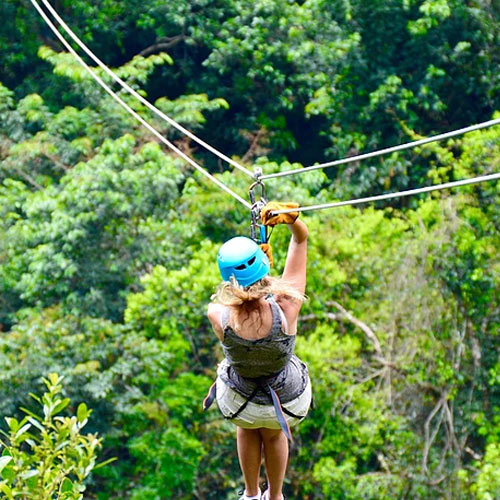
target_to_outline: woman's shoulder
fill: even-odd
[[[226,306],[216,303],[209,303],[207,309],[207,316],[216,335],[220,338],[223,336],[222,319],[222,315]]]
[[[221,304],[213,302],[210,302],[207,307],[207,313],[209,316],[215,314],[220,314],[225,307]]]
[[[276,301],[278,305],[281,309],[286,320],[286,324],[283,325],[285,329],[289,335],[295,335],[297,330],[297,321],[302,302],[296,299],[291,298],[283,296],[281,297],[276,297]]]

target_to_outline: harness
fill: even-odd
[[[247,390],[242,392],[242,386],[238,384],[236,386],[228,385],[245,399],[235,412],[229,415],[223,415],[226,419],[230,420],[234,419],[244,411],[250,401],[260,405],[266,405],[266,400],[273,405],[277,420],[281,428],[289,440],[292,441],[292,435],[285,414],[289,416],[300,420],[305,417],[296,415],[282,406],[278,393],[276,383],[288,376],[285,371],[292,361],[290,359],[284,366],[278,367],[278,371],[272,374],[255,377],[243,376],[231,362],[231,356],[226,352],[227,371],[218,375],[224,383],[229,383],[225,378],[231,379],[230,372],[237,374],[238,378],[250,386]],[[273,318],[273,323],[270,334],[267,338],[272,342],[277,340],[276,335],[282,335],[282,323],[286,323],[286,319],[283,314],[272,295],[267,298],[271,307]],[[203,403],[203,407],[206,412],[216,398],[216,380],[210,388],[206,397]],[[225,308],[221,320],[221,325],[225,333],[228,326],[228,310]],[[287,343],[290,336],[285,335]],[[289,400],[289,395],[285,398]],[[288,346],[284,349],[290,349]],[[285,325],[285,333],[287,328]],[[289,344],[281,344],[285,346]]]
[[[231,420],[237,417],[255,397],[259,390],[265,393],[269,398],[274,408],[278,422],[282,430],[291,443],[293,441],[292,434],[288,423],[286,419],[285,414],[293,418],[302,420],[305,416],[298,416],[282,406],[278,395],[275,390],[271,387],[270,382],[282,372],[278,373],[268,377],[246,378],[256,384],[253,391],[233,414],[229,415],[223,415],[225,419]],[[210,388],[203,402],[203,407],[204,411],[208,410],[216,398],[216,380]]]

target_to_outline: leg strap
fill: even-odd
[[[250,401],[254,398],[257,393],[259,389],[259,385],[256,385],[255,389],[253,391],[250,395],[238,409],[236,412],[231,415],[225,416],[223,417],[229,420],[236,418],[246,407]]]

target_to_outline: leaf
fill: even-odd
[[[12,499],[13,497],[11,488],[4,483],[0,483],[0,490],[6,495],[8,499]]]
[[[41,425],[39,421],[34,418],[30,417],[28,417],[28,421],[33,425],[39,429],[39,430],[43,432],[45,429],[43,425]]]
[[[62,483],[61,486],[61,493],[66,493],[73,492],[73,484],[71,480],[67,478],[65,478]]]
[[[4,468],[12,459],[12,457],[10,456],[4,456],[0,457],[0,474]]]
[[[23,473],[20,477],[23,479],[27,480],[36,476],[41,472],[36,469],[32,469]]]
[[[31,397],[36,401],[41,404],[41,398],[38,396],[32,393],[29,393],[30,397]]]
[[[81,423],[87,419],[89,415],[89,411],[86,404],[85,403],[81,403],[78,407],[77,412],[77,418],[79,422],[80,423]]]
[[[94,468],[94,470],[101,468],[117,460],[117,457],[113,457],[97,464]]]
[[[5,417],[6,422],[9,427],[10,431],[15,432],[17,431],[19,426],[19,421],[18,423],[17,419],[10,417]]]
[[[18,430],[13,438],[17,440],[19,438],[24,434],[32,427],[30,423],[27,423]],[[25,436],[28,437],[30,436]]]
[[[12,466],[8,466],[3,469],[2,474],[2,478],[6,480],[11,483],[15,480],[16,474],[16,472]]]
[[[54,415],[59,413],[63,410],[69,405],[71,400],[68,398],[64,398],[64,399],[60,401],[56,404],[52,410],[51,414]]]
[[[28,415],[33,419],[41,422],[42,420],[41,418],[30,410],[24,407],[20,407],[21,410]]]
[[[48,379],[53,386],[57,385],[61,380],[62,380],[57,373],[51,373],[48,375]]]

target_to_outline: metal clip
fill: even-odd
[[[267,227],[260,223],[260,214],[262,209],[267,203],[265,196],[265,187],[262,181],[258,177],[261,173],[259,175],[257,171],[255,171],[257,180],[249,187],[249,194],[250,200],[252,204],[251,209],[251,226],[250,224],[251,237],[254,241],[260,244],[267,243]],[[256,200],[254,191],[257,187],[260,188],[260,199]]]
[[[254,170],[253,175],[257,182],[258,180],[259,182],[261,175],[262,177],[262,168],[260,167],[254,167]]]

